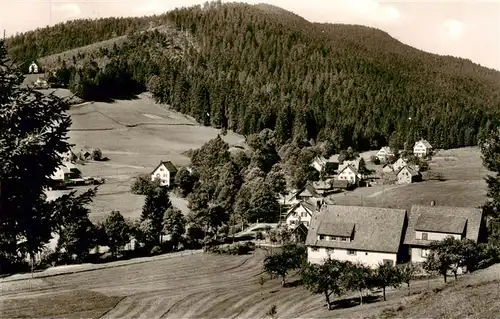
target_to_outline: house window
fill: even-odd
[[[331,240],[335,241],[338,240],[337,237],[333,237],[332,235]]]
[[[421,239],[424,240],[428,240],[428,233],[422,233],[421,235]]]
[[[306,212],[302,212],[301,215],[301,217],[307,217],[307,213]]]
[[[425,258],[428,257],[429,253],[429,250],[427,249],[421,249],[421,257]]]
[[[349,255],[356,255],[356,251],[354,250],[348,250],[347,253]]]
[[[345,241],[343,242],[347,241],[347,238],[346,237],[341,237],[341,241]]]
[[[368,252],[365,252],[365,255],[368,255]]]
[[[290,223],[291,225],[295,225],[296,223],[296,221],[295,220],[291,220]]]
[[[165,170],[163,168],[159,168],[161,169],[159,170],[163,172]]]
[[[317,247],[311,247],[311,251],[316,252],[320,251],[319,250],[319,248]]]
[[[319,240],[324,240],[324,235],[319,235]]]

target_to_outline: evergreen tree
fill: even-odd
[[[159,244],[161,244],[161,236],[163,229],[164,215],[167,209],[171,207],[172,205],[169,198],[168,189],[165,187],[156,187],[150,192],[146,195],[145,202],[142,209],[141,221],[146,221],[146,220],[150,222],[150,227],[148,228],[151,232],[151,238],[155,238],[155,241]]]
[[[44,191],[50,183],[50,177],[61,163],[61,154],[71,150],[67,140],[67,134],[72,121],[67,113],[68,103],[53,95],[45,95],[20,86],[24,78],[16,68],[9,65],[4,44],[0,40],[0,127],[0,153],[2,164],[0,171],[0,227],[2,231],[0,237],[0,256],[6,264],[15,262],[18,257],[29,255],[32,259],[52,237],[53,232],[58,232],[65,218],[71,214],[71,205],[81,203],[84,197],[75,196],[75,191],[53,201],[48,202]],[[91,190],[85,196],[91,197]]]

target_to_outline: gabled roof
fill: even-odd
[[[340,174],[348,168],[352,170],[355,175],[359,175],[359,173],[358,171],[355,167],[350,164],[346,165],[348,166],[343,166],[343,168],[341,169],[339,169],[339,173],[337,174]]]
[[[404,243],[410,245],[428,245],[431,241],[419,240],[416,239],[416,230],[425,230],[429,232],[437,232],[455,234],[465,227],[466,231],[465,237],[472,240],[477,241],[479,237],[479,233],[481,225],[483,213],[482,209],[469,207],[434,206],[413,205],[409,217],[409,221]]]
[[[150,173],[152,174],[161,166],[163,165],[170,173],[174,173],[177,172],[177,169],[171,161],[161,161],[160,164]]]
[[[338,171],[340,172],[346,167],[350,165],[357,170],[359,169],[360,158],[357,158],[359,159],[348,161],[343,161],[343,163],[339,165]]]
[[[461,216],[457,216],[445,215],[441,216],[423,212],[419,217],[416,222],[415,226],[415,230],[420,231],[434,232],[438,232],[454,234],[461,234],[464,232],[467,222],[467,218]]]
[[[415,141],[414,147],[415,147],[420,143],[421,143],[427,148],[432,148],[431,144],[426,140],[424,139],[422,139],[420,140],[416,142]]]
[[[406,210],[356,206],[324,205],[320,212],[313,217],[306,241],[306,245],[311,246],[368,251],[374,251],[392,253],[398,253],[403,233],[403,227],[406,216]],[[345,224],[355,224],[353,240],[347,242],[324,240],[318,240],[318,231],[322,222],[326,223]]]
[[[397,173],[398,176],[403,170],[407,170],[411,175],[412,176],[417,176],[421,175],[421,173],[413,167],[409,165],[404,165],[406,166],[401,167]]]
[[[345,237],[351,237],[355,227],[355,223],[335,222],[331,222],[321,221],[318,227],[317,234],[322,235],[334,236]]]
[[[384,153],[390,155],[394,155],[394,153],[389,146],[383,146],[377,153],[377,154],[382,153]]]
[[[406,164],[408,161],[409,160],[400,157],[394,164],[401,163],[401,162]]]
[[[309,202],[310,201],[300,201],[291,207],[288,211],[285,217],[285,219],[289,217],[289,215],[293,213],[298,207],[303,207],[305,211],[309,213],[312,217],[314,213],[315,214],[316,211],[315,206],[314,204]]]
[[[310,195],[310,196],[320,198],[321,196],[316,190],[313,185],[309,182],[307,182],[305,186],[298,191],[294,196],[295,197],[304,194],[304,193]]]

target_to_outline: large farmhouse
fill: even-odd
[[[151,174],[151,180],[159,179],[162,186],[169,186],[173,184],[174,179],[177,172],[176,168],[171,161],[162,161],[153,171]]]
[[[395,264],[400,260],[404,258],[402,244],[404,236],[404,231],[407,221],[406,210],[355,206],[324,205],[319,213],[315,214],[311,222],[306,241],[308,261],[312,263],[321,263],[328,258],[363,263],[371,267],[375,267],[380,263],[386,263]]]
[[[413,152],[415,156],[424,157],[432,153],[432,148],[431,144],[427,141],[428,140],[422,139],[418,141],[414,144]]]
[[[477,208],[438,206],[430,205],[432,206],[413,205],[410,213],[408,226],[405,237],[404,244],[409,246],[409,250],[412,262],[417,263],[425,261],[429,253],[429,246],[431,242],[441,240],[449,236],[459,239],[467,238],[476,242],[479,241],[483,223],[483,213],[481,209]]]

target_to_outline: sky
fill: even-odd
[[[312,22],[357,24],[379,28],[401,41],[416,48],[437,54],[457,56],[469,59],[484,66],[500,70],[500,0],[417,0],[382,1],[374,0],[249,0],[243,1],[234,0],[230,2],[265,3],[272,4],[294,12]],[[53,0],[0,0],[0,30],[6,29],[6,36],[72,19],[85,18],[94,18],[114,16],[139,16],[163,13],[174,8],[205,3],[202,0]]]

